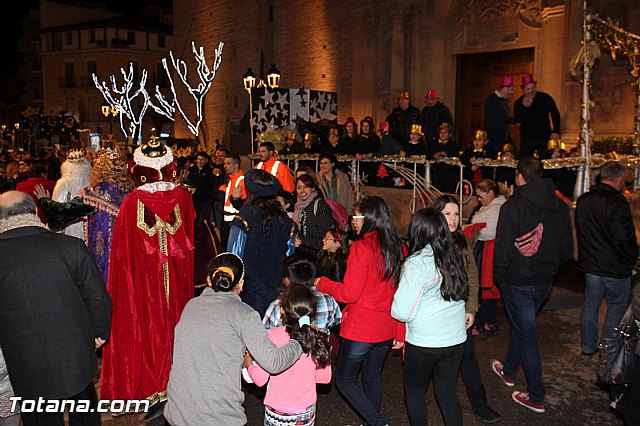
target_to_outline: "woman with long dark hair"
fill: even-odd
[[[298,225],[299,229],[298,235],[299,243],[298,251],[302,252],[315,257],[322,248],[323,244],[323,239],[326,233],[334,224],[332,213],[330,208],[323,198],[320,196],[315,179],[312,175],[302,174],[296,180],[296,187],[297,199],[294,209],[292,219]]]
[[[462,425],[462,413],[456,394],[456,380],[463,353],[464,342],[467,338],[464,301],[468,295],[467,276],[460,253],[455,246],[444,215],[434,208],[426,208],[416,213],[410,226],[411,254],[403,263],[398,290],[395,295],[392,307],[392,316],[400,321],[406,322],[406,342],[404,374],[406,405],[411,425],[427,425],[425,393],[429,380],[433,375],[435,392],[446,425]]]
[[[263,170],[251,169],[245,176],[244,182],[249,194],[247,202],[231,223],[228,251],[237,254],[244,260],[246,267],[246,280],[243,301],[254,308],[262,317],[270,303],[277,298],[278,292],[281,287],[282,275],[282,263],[292,249],[295,230],[295,225],[283,210],[281,205],[276,196],[282,187],[275,177]]]
[[[343,282],[336,282],[324,277],[319,280],[318,289],[333,296],[336,300],[348,304],[343,310],[343,320],[340,333],[341,341],[336,371],[336,386],[346,400],[360,416],[371,426],[386,425],[385,421],[380,412],[381,400],[381,372],[386,353],[395,340],[404,341],[404,326],[391,317],[391,305],[397,288],[401,264],[406,251],[394,227],[388,206],[381,197],[373,196],[364,198],[354,209],[352,224],[358,237],[351,247]],[[356,380],[362,366],[364,390],[359,387]],[[400,347],[401,343],[393,346]]]
[[[474,316],[478,309],[478,297],[479,285],[478,272],[470,243],[460,228],[460,213],[458,201],[454,196],[444,194],[435,200],[432,207],[444,214],[455,245],[462,257],[468,280],[469,294],[465,305],[466,315],[467,339],[464,345],[464,351],[460,367],[461,373],[474,414],[486,423],[494,423],[501,420],[501,416],[489,406],[484,386],[483,386],[471,332],[474,321]]]

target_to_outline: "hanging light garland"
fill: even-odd
[[[640,145],[640,36],[624,30],[617,23],[613,23],[610,19],[604,20],[595,15],[589,17],[587,25],[588,30],[599,47],[606,49],[610,52],[611,57],[614,61],[619,57],[626,57],[629,61],[631,68],[630,73],[634,79],[633,85],[635,86],[636,94],[636,112],[634,138],[635,140],[634,153],[639,154],[638,148]]]

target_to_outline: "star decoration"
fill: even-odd
[[[284,110],[286,106],[288,103],[287,96],[282,93],[277,93],[277,99],[275,102],[278,106],[280,110]]]
[[[324,108],[324,104],[325,106],[327,102],[327,93],[325,92],[320,92],[318,98],[318,102],[320,106],[320,108]]]
[[[260,105],[259,103],[258,110],[256,111],[257,117],[256,121],[260,123],[265,121],[266,119],[266,115],[268,111],[269,110],[264,109],[261,103]]]
[[[272,92],[267,88],[266,87],[264,95],[261,98],[264,102],[267,107],[271,104],[273,103],[273,97],[274,93]]]

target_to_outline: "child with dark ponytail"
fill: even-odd
[[[269,382],[264,402],[265,408],[264,425],[315,425],[317,395],[316,390],[316,383],[329,383],[331,379],[331,352],[329,336],[316,328],[312,323],[316,308],[316,297],[306,286],[295,284],[287,287],[280,297],[280,303],[283,313],[282,317],[284,326],[268,329],[268,337],[278,348],[293,339],[300,343],[304,354],[286,371],[276,375],[271,375],[256,364],[248,367],[248,374],[256,385],[261,386]]]

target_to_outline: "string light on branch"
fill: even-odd
[[[172,101],[168,101],[161,92],[159,86],[156,86],[156,92],[155,97],[159,104],[158,106],[152,104],[152,108],[158,113],[173,120],[176,108],[177,109],[193,135],[198,137],[200,125],[203,119],[203,107],[205,98],[211,86],[221,62],[224,43],[220,42],[218,47],[215,51],[215,55],[210,68],[207,64],[203,46],[196,49],[195,42],[192,42],[192,50],[197,64],[196,71],[200,80],[194,87],[188,80],[188,69],[185,61],[174,57],[173,51],[169,51],[170,61],[173,69],[195,102],[196,114],[195,119],[190,119],[178,98],[173,76],[168,63],[167,58],[163,58],[162,63],[169,80],[170,90],[173,96]]]

